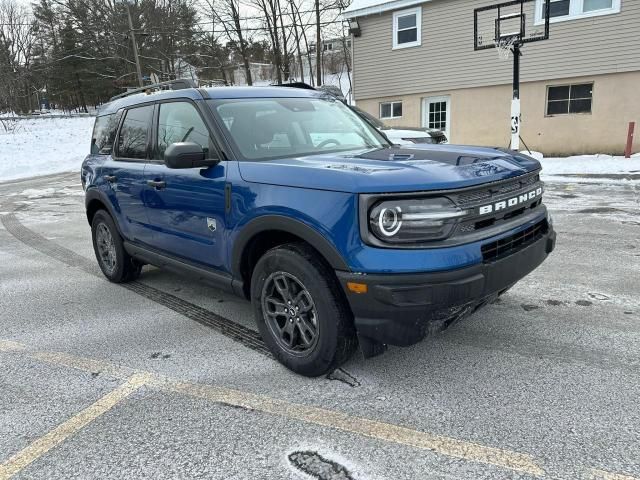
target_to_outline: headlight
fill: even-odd
[[[448,198],[434,198],[430,199],[404,199],[383,201],[376,204],[369,210],[369,229],[381,241],[387,243],[418,243],[447,238],[453,229],[459,218],[468,215],[470,211],[458,209]]]

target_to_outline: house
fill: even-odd
[[[343,13],[350,24],[353,43],[354,98],[358,106],[393,126],[422,126],[444,129],[453,143],[475,144],[508,147],[510,140],[510,107],[512,95],[513,59],[501,60],[495,49],[474,51],[474,8],[495,4],[497,0],[355,0]],[[624,150],[629,122],[640,122],[640,0],[551,0],[550,39],[526,44],[522,48],[521,66],[522,138],[530,148],[552,156],[586,153],[620,153]],[[525,20],[527,31],[533,32],[543,24],[543,0],[532,0],[525,5],[529,10]]]
[[[331,38],[327,39],[321,41],[322,46],[322,50],[325,55],[335,52],[339,52],[342,54],[344,49],[351,49],[351,38]],[[316,50],[316,45],[314,41],[309,42],[309,53],[314,54]]]

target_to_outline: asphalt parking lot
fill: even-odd
[[[187,279],[146,266],[140,280],[124,287],[108,283],[101,275],[95,262],[77,174],[63,174],[0,185],[0,478],[60,478],[381,479],[422,479],[547,478],[628,480],[640,477],[640,191],[625,183],[548,183],[546,197],[559,235],[557,249],[547,262],[495,303],[447,331],[408,349],[392,348],[382,356],[366,361],[357,355],[327,378],[309,379],[292,374],[271,358],[257,335],[248,303]]]

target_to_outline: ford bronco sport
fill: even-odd
[[[542,197],[539,162],[527,156],[506,150],[448,145],[415,145],[410,148],[389,144],[385,136],[334,97],[318,91],[273,87],[226,87],[205,89],[190,88],[135,92],[102,106],[95,123],[90,154],[82,165],[81,178],[86,194],[86,210],[97,260],[104,275],[114,283],[136,279],[145,263],[175,270],[251,300],[261,337],[279,361],[299,374],[314,376],[327,372],[346,360],[358,346],[366,357],[381,353],[386,345],[408,346],[448,326],[495,299],[541,263],[554,248],[555,234]]]

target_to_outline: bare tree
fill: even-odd
[[[265,17],[265,26],[270,38],[272,47],[274,64],[276,72],[276,80],[278,84],[282,84],[282,56],[280,40],[280,36],[278,32],[278,24],[279,0],[255,0],[255,5],[261,10]]]
[[[13,110],[32,110],[32,96],[33,92],[31,75],[30,71],[34,48],[36,44],[35,23],[28,8],[14,0],[0,0],[0,109],[5,108]]]
[[[242,59],[246,81],[249,86],[253,84],[250,66],[250,61],[248,53],[246,40],[243,35],[243,31],[241,23],[240,6],[239,0],[217,0],[214,6],[214,0],[205,0],[209,7],[212,14],[222,26],[229,40],[235,43]]]

